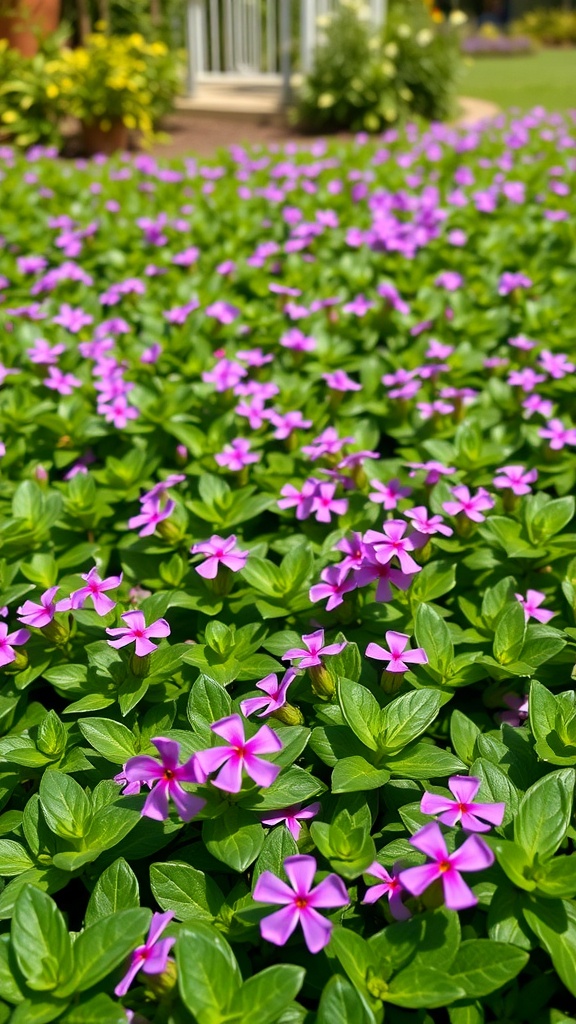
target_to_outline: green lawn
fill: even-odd
[[[465,68],[460,85],[461,95],[493,101],[503,108],[514,106],[527,110],[540,104],[551,110],[576,109],[576,49],[562,50],[548,50],[529,56],[501,57],[482,57],[474,59],[472,66]]]

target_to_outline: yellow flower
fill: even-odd
[[[8,109],[7,111],[3,112],[1,116],[2,121],[7,124],[12,124],[18,121],[19,118],[17,113]]]
[[[46,93],[47,97],[51,99],[56,98],[59,94],[59,89],[54,83],[50,83],[46,89]]]
[[[124,125],[128,128],[133,129],[137,127],[137,122],[135,117],[131,114],[125,114],[123,118]]]

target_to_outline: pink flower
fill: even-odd
[[[459,910],[476,905],[477,899],[461,876],[461,872],[478,871],[490,867],[494,861],[494,854],[483,840],[475,835],[470,836],[453,854],[449,854],[441,831],[437,823],[431,822],[425,826],[409,840],[411,844],[431,858],[431,862],[424,865],[405,869],[399,876],[401,882],[412,895],[420,896],[435,880],[441,879],[443,888],[445,904],[450,909]]]
[[[343,595],[356,589],[357,583],[350,579],[346,580],[346,573],[341,564],[326,567],[321,573],[322,582],[311,587],[309,593],[310,601],[315,602],[327,599],[326,612],[331,610],[343,603]]]
[[[358,588],[377,581],[376,596],[377,601],[387,602],[391,601],[393,596],[391,583],[404,592],[408,589],[412,581],[413,574],[407,574],[389,564],[382,564],[377,561],[374,549],[369,549],[366,553],[362,565],[358,571],[356,577]]]
[[[342,574],[351,569],[356,570],[361,567],[366,551],[362,534],[358,532],[353,532],[350,537],[346,537],[336,543],[335,548],[345,554],[345,558],[339,563],[338,567]]]
[[[447,467],[443,464],[435,460],[431,460],[424,463],[411,462],[406,464],[411,470],[409,476],[413,478],[418,470],[426,470],[426,476],[424,482],[427,486],[431,486],[436,483],[442,476],[454,474],[457,470],[452,467]]]
[[[192,555],[203,554],[208,556],[205,561],[195,567],[196,571],[205,579],[215,579],[221,564],[235,573],[244,568],[248,555],[248,551],[242,550],[236,545],[236,536],[232,535],[225,539],[217,535],[213,535],[210,540],[197,543],[191,549]]]
[[[419,534],[423,535],[422,540],[422,544],[425,540],[425,537],[439,533],[445,536],[452,536],[453,530],[445,524],[442,516],[438,515],[430,515],[425,506],[418,506],[404,512],[405,516],[411,520],[415,531]],[[412,536],[412,540],[416,543],[414,536]]]
[[[319,802],[316,802],[303,809],[299,803],[282,811],[274,812],[273,815],[261,819],[263,825],[266,825],[271,827],[284,822],[296,842],[299,839],[302,827],[300,823],[301,820],[310,820],[318,814],[321,806]]]
[[[30,358],[31,362],[41,365],[56,365],[58,361],[58,356],[62,354],[65,350],[65,345],[60,343],[52,346],[43,338],[38,338],[34,340],[34,347],[26,350]]]
[[[143,502],[141,512],[139,515],[131,517],[128,521],[128,525],[130,529],[136,529],[142,527],[139,532],[139,536],[143,537],[152,535],[155,531],[158,524],[169,517],[175,508],[175,502],[170,498],[162,507],[158,496]]]
[[[571,446],[576,445],[576,428],[566,428],[560,419],[554,418],[548,422],[544,428],[540,428],[538,432],[540,437],[550,439],[550,448],[553,450],[560,450],[567,445]]]
[[[345,304],[342,308],[343,312],[353,314],[359,317],[363,317],[370,309],[374,308],[374,302],[368,300],[362,293],[354,298],[351,302]]]
[[[532,489],[529,485],[537,480],[539,472],[535,469],[527,470],[522,466],[514,465],[512,466],[506,466],[498,470],[493,480],[493,485],[500,489],[509,489],[516,495],[523,495],[531,493]]]
[[[316,342],[314,338],[310,336],[306,336],[299,328],[291,328],[280,337],[280,346],[297,351],[309,352],[316,350]]]
[[[126,994],[133,980],[140,971],[150,975],[162,974],[165,970],[169,959],[169,953],[176,941],[176,937],[170,937],[160,940],[160,936],[174,916],[172,910],[164,913],[154,913],[152,919],[147,939],[143,945],[136,948],[131,955],[130,965],[124,977],[114,990],[115,996],[122,997]]]
[[[248,717],[257,710],[263,709],[258,717],[266,717],[285,705],[287,699],[286,695],[289,687],[297,675],[297,669],[289,668],[285,673],[279,684],[277,674],[271,673],[255,684],[256,688],[265,692],[269,696],[248,698],[240,702],[240,708],[243,715]]]
[[[12,662],[16,659],[16,653],[12,647],[25,644],[31,635],[27,629],[20,629],[8,634],[8,627],[6,623],[0,622],[0,668]]]
[[[301,659],[297,668],[301,669],[322,665],[322,657],[329,655],[334,655],[340,653],[348,643],[346,641],[324,646],[324,630],[320,629],[314,633],[302,636],[302,641],[305,646],[301,648],[292,648],[282,655],[282,660],[288,660]]]
[[[331,389],[345,392],[348,391],[357,391],[361,390],[362,386],[349,377],[345,371],[341,370],[336,370],[335,372],[322,374],[323,378]]]
[[[51,622],[57,612],[66,611],[70,610],[71,603],[69,598],[62,599],[58,602],[53,601],[58,590],[58,586],[54,586],[45,591],[40,598],[40,603],[38,604],[28,600],[17,611],[20,621],[27,625],[39,628],[45,626]]]
[[[240,364],[222,357],[216,364],[213,369],[202,374],[202,380],[207,383],[214,383],[216,392],[224,392],[235,387],[239,382],[247,373],[246,369]]]
[[[57,367],[49,365],[48,376],[43,382],[46,387],[57,392],[62,395],[68,395],[72,394],[74,389],[82,386],[82,381],[77,378],[71,373],[64,373]]]
[[[448,415],[454,411],[455,407],[454,405],[441,399],[438,399],[431,402],[417,402],[417,408],[423,420],[432,419],[435,415]]]
[[[139,755],[129,759],[124,766],[119,781],[127,783],[125,795],[138,792],[142,783],[152,787],[142,809],[142,815],[157,820],[167,820],[169,813],[169,798],[172,799],[182,820],[189,821],[204,807],[206,801],[184,791],[181,782],[193,783],[204,782],[206,777],[198,770],[195,755],[179,766],[180,743],[164,737],[155,737],[152,742],[159,752],[160,759],[147,755]]]
[[[302,447],[302,454],[306,455],[310,460],[314,461],[323,456],[337,454],[345,444],[353,442],[354,438],[350,436],[342,438],[339,437],[337,430],[333,427],[328,427],[316,438],[308,445]]]
[[[519,387],[526,393],[534,391],[537,385],[545,381],[546,375],[536,373],[531,367],[526,367],[521,370],[516,370],[509,373],[507,380],[508,384]]]
[[[289,411],[283,414],[278,413],[276,410],[271,410],[268,414],[268,418],[271,424],[276,428],[274,431],[274,437],[278,439],[284,439],[290,436],[295,429],[307,429],[313,425],[312,421],[303,418],[302,414],[299,410]]]
[[[373,885],[368,888],[362,901],[363,904],[371,904],[388,894],[390,910],[393,917],[399,921],[411,918],[411,912],[403,905],[402,894],[405,890],[400,881],[397,873],[390,874],[382,865],[375,861],[363,873],[381,880],[379,884]]]
[[[246,466],[259,461],[261,455],[250,452],[250,441],[244,438],[237,438],[232,440],[230,444],[226,445],[221,453],[217,453],[214,457],[217,464],[222,467],[234,472],[239,472]]]
[[[452,292],[458,290],[464,282],[463,277],[458,273],[454,271],[444,271],[435,278],[434,283],[437,287],[445,288],[447,291]]]
[[[206,315],[214,318],[222,324],[230,324],[240,315],[240,311],[235,307],[229,303],[220,300],[216,301],[205,309]]]
[[[545,372],[555,379],[561,379],[568,374],[573,373],[576,367],[568,359],[566,353],[560,353],[554,354],[548,350],[542,350],[538,357],[540,364]]]
[[[525,722],[529,714],[529,699],[528,695],[520,696],[514,693],[503,694],[503,702],[512,710],[501,712],[496,716],[499,721],[513,727],[519,727]]]
[[[382,532],[368,530],[364,536],[364,541],[372,546],[375,555],[376,561],[383,565],[388,563],[393,558],[397,558],[403,573],[412,574],[421,571],[421,567],[415,561],[408,552],[415,550],[412,538],[404,536],[408,524],[401,520],[389,520],[383,524]]]
[[[504,272],[500,278],[498,290],[499,295],[504,296],[519,288],[530,288],[533,284],[532,280],[521,272]]]
[[[102,580],[99,575],[96,567],[92,567],[88,574],[81,574],[81,578],[86,582],[86,586],[70,594],[71,609],[82,609],[87,598],[92,598],[94,610],[101,616],[108,614],[116,606],[116,602],[104,596],[104,592],[119,587],[123,577],[122,573],[118,576],[112,576]]]
[[[505,811],[505,803],[473,803],[474,798],[480,787],[480,780],[474,777],[454,776],[448,780],[448,787],[455,799],[441,796],[426,792],[421,799],[420,811],[425,814],[439,815],[439,819],[444,825],[453,826],[460,822],[465,831],[474,832],[490,832],[491,826],[501,826]]]
[[[107,627],[106,632],[111,636],[116,636],[120,639],[107,641],[110,646],[117,649],[121,648],[131,643],[135,643],[135,652],[137,657],[144,657],[156,650],[158,645],[152,643],[149,637],[162,638],[170,635],[170,627],[167,621],[161,618],[146,627],[144,613],[138,610],[125,612],[121,616],[122,620],[127,623],[127,627]]]
[[[282,497],[277,502],[279,508],[284,509],[296,507],[296,519],[301,520],[306,519],[312,514],[314,501],[320,481],[310,478],[304,482],[300,491],[293,484],[285,484],[282,488],[280,493]]]
[[[253,892],[254,901],[279,905],[283,908],[260,921],[260,929],[262,937],[276,945],[284,945],[300,923],[309,952],[316,953],[325,947],[330,940],[333,924],[319,914],[317,908],[335,908],[347,906],[349,901],[346,889],[341,879],[333,874],[329,875],[314,888],[312,887],[318,864],[313,856],[297,855],[285,858],[284,869],[289,880],[290,886],[269,871],[264,871],[259,877]]]
[[[392,479],[387,483],[383,483],[378,480],[372,479],[369,485],[376,489],[368,494],[369,500],[378,504],[383,504],[384,510],[392,510],[396,508],[399,500],[410,495],[413,490],[409,487],[402,486],[398,479]]]
[[[522,407],[527,410],[527,418],[531,417],[535,412],[546,418],[551,416],[553,409],[553,403],[551,400],[542,398],[539,394],[533,393],[528,396],[522,403]]]
[[[331,522],[331,515],[344,515],[347,511],[348,507],[348,503],[347,499],[338,499],[334,498],[336,485],[331,483],[320,483],[317,488],[312,503],[312,512],[315,513],[315,517],[318,522],[327,523]]]
[[[210,748],[196,753],[196,759],[202,771],[207,775],[218,771],[217,777],[212,780],[214,786],[230,793],[238,793],[241,789],[243,771],[260,787],[269,787],[275,780],[281,770],[280,766],[269,763],[256,755],[278,753],[282,748],[282,743],[274,731],[267,725],[262,726],[250,740],[245,739],[244,726],[241,718],[237,713],[215,722],[211,727],[212,731],[226,740],[227,744]]]
[[[385,635],[386,642],[390,650],[387,650],[378,644],[371,642],[366,649],[366,656],[389,662],[385,671],[396,673],[402,673],[410,670],[410,664],[428,664],[427,654],[423,648],[406,649],[410,639],[408,635],[389,630]]]
[[[481,513],[485,510],[491,509],[494,505],[494,500],[484,488],[479,488],[475,495],[471,495],[469,489],[464,485],[458,485],[452,489],[452,495],[456,500],[445,502],[442,506],[447,513],[451,515],[456,515],[462,512],[469,519],[475,522],[483,522],[486,517]]]
[[[532,618],[541,623],[546,624],[554,617],[556,613],[539,607],[547,597],[544,593],[529,589],[525,597],[518,593],[514,594],[517,599],[524,607],[525,619],[527,621]]]

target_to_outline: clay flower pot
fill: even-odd
[[[59,23],[61,0],[10,0],[0,4],[0,12],[7,8],[10,13],[0,13],[0,39],[7,39],[11,47],[17,49],[26,57],[33,57],[38,51],[40,39],[56,31]]]
[[[89,155],[94,155],[98,153],[109,155],[120,150],[126,150],[128,145],[129,130],[120,118],[112,120],[109,128],[102,128],[100,122],[82,123],[83,149]]]

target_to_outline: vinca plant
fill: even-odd
[[[376,138],[250,150],[238,146],[210,161],[165,161],[145,155],[65,163],[47,149],[0,153],[0,1024],[568,1024],[576,1019],[575,624],[576,598],[574,335],[576,123],[540,110],[469,129],[408,127]]]

